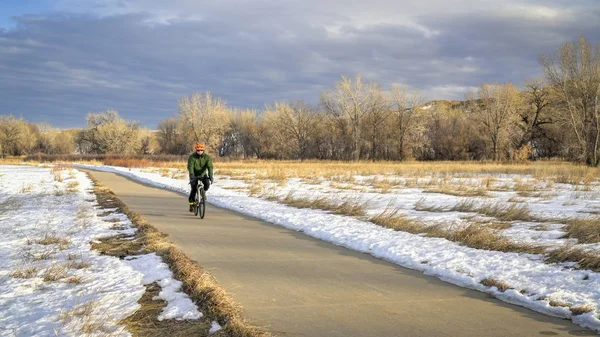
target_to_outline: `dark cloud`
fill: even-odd
[[[259,108],[276,100],[303,99],[316,104],[320,92],[333,85],[343,75],[362,73],[366,80],[375,80],[385,87],[393,83],[404,83],[421,90],[430,99],[462,99],[465,92],[483,83],[512,81],[520,85],[525,78],[541,74],[538,59],[540,53],[552,52],[562,43],[582,35],[597,43],[600,37],[599,11],[597,7],[552,8],[535,5],[499,11],[481,9],[444,11],[418,7],[413,15],[392,15],[403,11],[397,10],[385,15],[385,1],[373,1],[373,12],[367,11],[359,0],[340,3],[340,10],[330,2],[320,8],[304,9],[298,1],[272,3],[258,0],[251,9],[241,7],[239,2],[224,1],[222,6],[196,8],[191,1],[181,11],[172,13],[157,2],[155,11],[141,11],[134,2],[123,1],[113,2],[97,1],[95,8],[107,12],[18,17],[17,28],[0,32],[0,114],[12,113],[36,122],[45,120],[62,127],[83,126],[86,113],[114,108],[127,118],[134,119],[152,128],[161,120],[177,112],[177,98],[195,92],[210,91],[237,107]]]

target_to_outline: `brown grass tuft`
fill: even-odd
[[[10,277],[16,278],[20,278],[25,279],[35,277],[40,268],[35,267],[31,266],[33,267],[22,267],[16,270],[10,274]]]
[[[549,252],[546,261],[551,263],[556,262],[574,262],[578,264],[580,269],[588,269],[596,272],[600,272],[600,255],[596,253],[585,250],[580,248],[576,248],[570,245],[566,245],[562,247]]]
[[[436,205],[427,205],[424,198],[422,198],[416,202],[415,205],[414,209],[418,211],[437,212],[442,212],[447,211],[445,207]]]
[[[69,277],[65,282],[69,284],[81,284],[83,281],[81,277],[77,276],[71,276],[73,277]]]
[[[201,336],[200,331],[208,331],[211,324],[204,320],[190,320],[186,321],[170,320],[165,320],[159,321],[155,319],[161,312],[167,303],[157,297],[161,289],[155,282],[145,286],[146,290],[138,302],[141,307],[133,314],[119,323],[126,325],[129,332],[138,337],[163,336],[180,337],[197,335]],[[218,335],[212,335],[217,337]]]
[[[570,307],[570,304],[563,301],[552,299],[550,300],[549,301],[549,305],[555,307]]]
[[[479,282],[483,285],[489,287],[496,287],[500,292],[504,292],[507,290],[512,289],[509,285],[505,283],[492,278],[487,278],[483,279]]]
[[[476,206],[475,201],[471,199],[466,199],[456,204],[450,211],[467,212],[476,212],[489,217],[494,217],[501,221],[540,221],[532,215],[530,210],[526,204],[517,204],[505,205],[499,202],[485,204],[480,206]]]
[[[23,185],[20,190],[20,193],[25,193],[29,192],[33,189],[33,185],[29,184],[23,184]]]
[[[52,234],[45,233],[44,237],[41,239],[35,241],[37,244],[46,245],[60,244],[61,246],[65,246],[71,243],[69,239],[67,238],[63,238],[56,236]]]
[[[575,238],[581,243],[595,243],[600,242],[600,219],[596,218],[591,219],[569,219],[565,228],[567,233],[565,237],[571,238]]]
[[[66,277],[69,269],[67,265],[53,264],[43,272],[43,280],[46,282],[50,282],[59,280]]]
[[[591,304],[585,304],[587,305],[570,306],[569,309],[571,312],[573,316],[581,315],[586,313],[591,312],[595,310],[595,307]]]
[[[424,232],[426,227],[417,220],[408,218],[398,209],[394,209],[389,207],[378,215],[373,217],[368,221],[370,221],[378,225],[398,231],[402,231],[415,234],[422,233]]]
[[[435,188],[428,189],[423,191],[423,193],[437,193],[450,195],[454,196],[465,197],[484,197],[488,196],[487,190],[481,188],[475,189],[456,190],[456,189],[445,187]]]
[[[471,199],[464,199],[457,203],[456,205],[449,209],[449,211],[464,212],[475,212],[477,209],[475,204],[475,200]]]
[[[77,192],[79,191],[78,185],[79,187],[79,182],[77,181],[72,181],[67,184],[67,191],[72,192],[70,193]]]
[[[451,231],[445,231],[444,237],[451,241],[458,242],[464,245],[472,248],[505,252],[515,252],[537,254],[544,252],[544,247],[514,242],[499,235],[497,230],[495,230],[487,226],[482,226],[477,224],[473,224],[461,230]]]
[[[68,266],[69,269],[82,269],[87,268],[92,265],[91,264],[90,262],[81,260],[82,261],[73,261],[69,262],[67,266]]]

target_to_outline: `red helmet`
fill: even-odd
[[[196,143],[194,148],[195,148],[196,151],[201,150],[205,150],[205,144],[203,143]]]

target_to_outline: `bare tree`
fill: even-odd
[[[526,80],[525,86],[523,106],[518,110],[519,120],[518,125],[521,131],[520,137],[516,146],[518,148],[527,145],[534,147],[536,140],[549,137],[544,126],[555,122],[549,108],[552,102],[550,89],[546,84],[543,79]]]
[[[0,115],[0,152],[3,158],[7,155],[20,155],[28,152],[35,144],[35,137],[32,136],[32,133],[27,122],[22,118],[16,118],[11,115]]]
[[[316,110],[308,104],[299,101],[290,103],[275,103],[272,121],[275,127],[282,135],[284,139],[290,140],[294,143],[291,146],[295,148],[294,155],[302,161],[307,158],[309,143],[312,135],[315,131],[315,124],[317,120]]]
[[[416,91],[409,91],[407,87],[395,85],[391,88],[390,100],[392,105],[394,120],[394,136],[397,142],[398,159],[403,161],[406,157],[406,152],[405,154],[407,135],[414,123],[414,116],[419,106],[421,106],[424,102],[424,98]]]
[[[386,135],[384,131],[384,125],[389,119],[391,113],[389,101],[380,88],[376,88],[379,90],[374,90],[373,93],[371,104],[368,105],[364,120],[365,132],[365,138],[369,145],[370,151],[370,158],[373,162],[377,159],[377,155],[380,148],[384,143]]]
[[[162,120],[158,125],[158,130],[156,136],[160,153],[171,154],[176,154],[181,155],[190,152],[190,145],[186,140],[181,129],[182,123],[180,119],[176,117],[173,117]]]
[[[195,93],[188,97],[184,97],[179,100],[179,111],[182,129],[190,141],[199,141],[206,142],[211,148],[215,149],[219,148],[223,137],[229,124],[229,112],[225,101],[219,98],[215,98],[208,92],[204,94]]]
[[[517,108],[519,104],[519,91],[517,87],[510,83],[501,85],[495,84],[484,84],[479,88],[478,95],[479,101],[471,100],[475,105],[474,118],[478,121],[484,135],[489,139],[492,149],[492,157],[495,161],[500,160],[500,148],[508,138],[509,127],[515,122],[517,114]]]
[[[84,153],[130,154],[139,153],[141,145],[140,142],[140,127],[137,122],[127,121],[121,118],[116,110],[109,110],[104,113],[95,114],[90,112],[87,117],[87,128],[80,133],[78,142],[80,147],[80,151]]]
[[[582,158],[590,167],[599,165],[600,121],[600,46],[593,47],[582,36],[578,42],[566,43],[553,55],[547,56],[542,56],[541,61],[552,88],[565,106],[564,113],[578,142]]]
[[[255,110],[236,110],[230,112],[230,123],[223,137],[222,144],[219,151],[221,155],[237,156],[241,156],[245,159],[255,157],[260,157],[262,151],[260,139],[262,132],[259,123],[259,118]]]
[[[375,100],[378,96],[379,88],[375,83],[363,83],[360,75],[356,75],[354,80],[347,77],[343,76],[341,81],[337,83],[335,88],[321,93],[321,102],[327,112],[331,114],[340,121],[345,121],[349,126],[352,142],[352,158],[359,161],[361,150],[361,126],[364,116],[371,110]]]
[[[54,153],[59,154],[72,154],[75,150],[75,144],[73,135],[69,131],[63,130],[56,134],[56,135],[53,139],[53,143],[52,147],[54,151]]]

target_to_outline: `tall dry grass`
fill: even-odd
[[[536,254],[543,253],[546,247],[514,242],[500,235],[500,230],[495,228],[495,226],[488,226],[484,224],[472,224],[466,227],[455,229],[451,227],[443,228],[438,225],[432,225],[428,226],[417,219],[409,218],[398,209],[389,207],[379,214],[371,218],[370,221],[381,226],[414,234],[424,234],[429,237],[433,237],[444,238],[448,240],[471,248],[504,252],[516,252]]]
[[[569,219],[567,222],[567,227],[565,225],[566,237],[571,238],[575,238],[581,243],[596,243],[600,242],[600,218],[589,218],[587,219]]]

